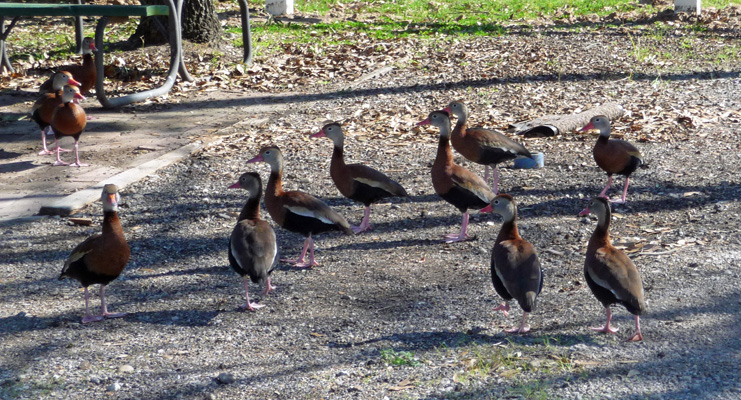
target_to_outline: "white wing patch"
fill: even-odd
[[[386,185],[384,183],[373,180],[360,177],[353,177],[354,180],[367,185],[370,186],[383,189],[386,189]]]
[[[284,205],[288,210],[296,214],[308,217],[318,219],[323,222],[327,224],[333,224],[335,222],[321,215],[319,215],[313,211],[304,207],[301,207]]]

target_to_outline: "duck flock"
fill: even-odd
[[[497,132],[483,128],[467,126],[468,110],[463,102],[454,101],[442,110],[431,112],[418,126],[431,125],[439,129],[439,143],[431,171],[432,184],[436,193],[462,213],[460,232],[446,235],[443,241],[450,243],[468,240],[469,209],[502,215],[503,224],[491,251],[491,278],[494,289],[504,302],[493,310],[507,314],[514,298],[524,311],[521,324],[506,332],[523,334],[530,331],[527,321],[528,314],[534,311],[544,278],[535,247],[520,236],[517,227],[517,208],[515,198],[500,192],[497,164],[520,157],[532,158],[531,153],[521,144]],[[314,236],[329,231],[339,231],[349,235],[361,234],[371,229],[370,206],[384,198],[409,196],[403,186],[377,170],[362,164],[346,164],[344,160],[344,134],[340,122],[331,122],[310,137],[328,137],[334,145],[329,174],[342,195],[366,206],[360,226],[353,226],[342,216],[319,199],[304,191],[283,191],[282,179],[284,157],[277,146],[264,147],[248,163],[264,162],[270,166],[270,176],[265,189],[264,204],[273,221],[284,229],[306,236],[301,254],[294,260],[279,259],[276,232],[259,214],[263,188],[261,178],[256,172],[245,172],[230,189],[245,189],[250,195],[229,238],[228,259],[231,266],[243,279],[246,300],[241,309],[253,311],[265,306],[249,300],[249,281],[263,284],[265,296],[273,290],[270,274],[283,261],[297,268],[311,268],[319,265],[314,256]],[[597,226],[588,243],[584,266],[584,274],[589,288],[606,309],[606,324],[593,330],[614,334],[617,330],[611,326],[611,304],[621,304],[635,316],[635,332],[628,341],[642,341],[639,316],[646,310],[643,287],[637,268],[624,252],[612,246],[609,232],[611,209],[607,193],[612,184],[614,174],[626,176],[621,198],[612,202],[625,203],[631,174],[644,163],[639,150],[627,141],[610,139],[610,120],[601,114],[592,118],[582,131],[597,129],[600,135],[593,149],[595,163],[609,175],[607,185],[579,215],[595,214],[597,218]],[[40,87],[40,94],[31,111],[32,119],[40,126],[43,147],[39,155],[57,155],[54,165],[87,166],[79,160],[78,143],[87,121],[86,114],[77,101],[93,87],[96,78],[92,55],[95,47],[91,38],[83,40],[83,65],[64,66]],[[122,317],[126,314],[108,312],[105,297],[105,287],[123,272],[130,257],[130,249],[117,213],[120,196],[115,185],[104,185],[101,197],[104,215],[102,233],[89,237],[74,249],[64,265],[59,279],[67,277],[78,280],[84,288],[85,308],[84,323]],[[451,145],[454,149],[468,160],[486,166],[484,179],[454,162]],[[61,160],[58,140],[66,135],[74,138],[75,162],[70,164]],[[90,313],[88,286],[100,284],[101,313],[97,316]],[[53,132],[57,146],[51,150],[47,149],[46,136]],[[490,168],[493,169],[493,187],[488,186]],[[456,116],[456,125],[452,128],[450,115]]]

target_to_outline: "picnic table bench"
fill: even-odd
[[[49,4],[29,3],[0,3],[0,69],[5,67],[12,72],[12,67],[7,56],[6,39],[19,18],[39,16],[71,16],[76,18],[76,38],[79,52],[82,35],[82,16],[100,17],[95,32],[95,61],[97,76],[95,87],[98,100],[106,108],[112,108],[144,100],[149,97],[160,96],[168,93],[174,84],[178,72],[183,80],[192,81],[183,61],[180,16],[183,0],[166,0],[168,6],[160,5],[134,6],[124,5]],[[166,80],[161,87],[110,99],[105,94],[104,82],[105,76],[104,72],[103,39],[106,26],[110,17],[124,17],[135,16],[144,17],[169,15],[169,38],[171,50],[170,68]],[[241,12],[244,44],[244,63],[250,63],[252,57],[249,21],[249,11],[246,0],[238,0]],[[9,27],[5,27],[5,17],[12,17]],[[155,20],[160,29],[164,31],[164,27]]]

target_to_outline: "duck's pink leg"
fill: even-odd
[[[315,266],[319,266],[319,264],[315,261],[314,254],[314,243],[310,236],[310,258],[307,267],[310,268]]]
[[[633,336],[628,339],[627,341],[642,341],[643,339],[640,329],[639,317],[637,314],[635,317],[636,331]]]
[[[625,203],[626,201],[627,193],[630,180],[629,176],[628,178],[627,176],[626,179],[622,196],[622,199],[620,200],[611,201],[614,203]]]
[[[103,318],[103,316],[94,316],[90,314],[89,309],[89,294],[88,287],[84,287],[85,305],[85,310],[86,312],[84,318],[82,319],[82,323],[85,324],[90,322],[101,321]]]
[[[107,309],[107,304],[105,298],[105,285],[101,285],[100,289],[101,305],[101,316],[107,318],[118,318],[123,317],[127,315],[126,313],[109,313]]]
[[[76,159],[76,162],[72,164],[70,164],[70,166],[74,166],[81,167],[89,166],[89,164],[85,164],[81,163],[79,158],[79,154],[78,150],[79,150],[78,142],[76,139],[74,146],[75,155]]]
[[[370,226],[369,220],[370,214],[370,207],[366,207],[364,212],[364,216],[363,219],[358,227],[352,227],[352,230],[357,234],[372,229]]]
[[[58,141],[55,137],[56,151],[56,162],[52,165],[55,166],[62,166],[69,165],[69,163],[63,162],[60,157],[60,150],[61,150],[58,144]]]
[[[598,196],[598,197],[602,197],[607,198],[606,194],[610,187],[611,187],[613,179],[612,176],[608,176],[608,181],[605,187],[602,191]]]
[[[42,151],[39,152],[38,155],[49,155],[53,154],[56,149],[48,150],[46,142],[46,136],[52,134],[53,134],[53,130],[51,126],[47,126],[43,131],[42,129],[42,143],[43,147]],[[61,153],[62,152],[68,152],[71,150],[60,148]],[[58,148],[58,144],[57,142],[57,146]]]
[[[46,134],[50,127],[48,127],[41,131],[43,149],[37,154],[40,155],[49,155],[54,154],[54,152],[49,150],[48,150],[46,142]]]
[[[275,286],[272,286],[270,277],[268,277],[266,281],[265,290],[263,294],[265,295],[269,294],[272,290],[275,290]]]
[[[314,249],[313,244],[313,240],[310,234],[305,241],[305,245],[299,258],[294,260],[288,259],[281,259],[281,261],[292,263],[294,267],[301,268],[310,268],[314,266],[318,266],[318,263],[315,262],[313,257]],[[306,254],[309,249],[311,250],[310,255],[310,261],[306,263],[305,258]]]
[[[611,318],[612,316],[611,311],[609,305],[607,308],[606,306],[607,321],[605,325],[597,328],[590,328],[593,330],[599,332],[607,333],[611,333],[613,334],[617,332],[619,328],[614,328],[610,327]]]
[[[245,297],[246,301],[244,305],[240,306],[240,309],[242,309],[250,311],[254,311],[257,309],[264,307],[264,305],[259,304],[255,303],[251,303],[249,299],[248,288],[248,279],[250,279],[246,277],[244,278],[243,279],[243,284],[245,292]]]
[[[489,176],[489,169],[490,169],[489,165],[485,165],[485,182],[488,182]]]
[[[517,328],[513,328],[508,330],[504,330],[508,333],[526,333],[530,331],[530,327],[526,325],[526,321],[528,313],[524,312],[522,320],[520,326]]]
[[[285,262],[293,264],[302,263],[304,262],[304,258],[308,250],[309,244],[310,236],[305,239],[305,240],[303,249],[299,258],[295,259],[280,259],[281,262]]]
[[[509,303],[505,302],[502,303],[502,304],[497,307],[494,308],[493,311],[502,311],[505,317],[509,316],[508,315],[508,312],[510,309]]]
[[[469,214],[467,210],[463,215],[461,227],[461,230],[459,234],[449,234],[445,235],[446,239],[445,240],[446,243],[451,243],[455,242],[462,241],[470,237],[467,233],[467,229],[469,221]]]

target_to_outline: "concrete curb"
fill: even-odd
[[[48,204],[41,207],[39,211],[39,215],[53,215],[68,216],[73,214],[82,208],[99,199],[104,185],[110,183],[115,184],[121,189],[153,173],[162,168],[169,166],[186,158],[201,148],[202,142],[196,142],[181,147],[152,160],[108,178],[103,181]]]

